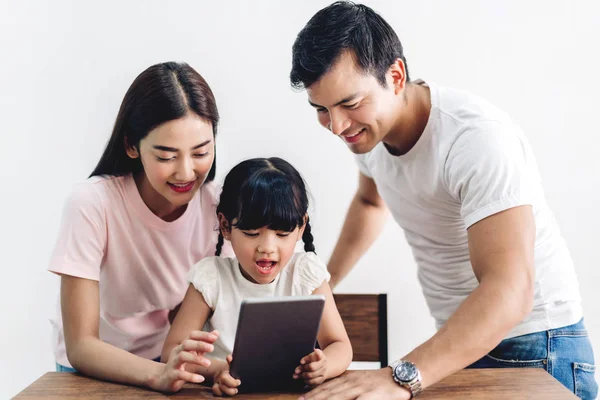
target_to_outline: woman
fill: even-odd
[[[151,66],[136,78],[123,99],[110,140],[99,162],[88,180],[76,186],[66,203],[56,246],[51,259],[49,270],[61,276],[61,316],[52,321],[56,332],[55,354],[58,371],[76,371],[97,378],[142,386],[161,391],[177,391],[186,381],[201,382],[203,377],[193,373],[196,367],[209,362],[202,354],[211,350],[217,333],[193,332],[187,340],[173,350],[170,369],[159,362],[162,345],[169,328],[168,315],[181,301],[187,288],[186,275],[191,265],[208,255],[213,255],[217,240],[215,209],[216,195],[213,181],[215,174],[215,138],[219,117],[213,93],[203,78],[187,64],[169,62]]]

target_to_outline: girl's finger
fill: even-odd
[[[212,387],[213,393],[217,396],[222,396],[223,394],[221,390],[220,385],[218,382],[215,382]]]
[[[324,375],[324,371],[322,370],[318,370],[318,371],[302,373],[302,378],[305,380],[312,379],[323,376]]]
[[[312,362],[309,364],[303,366],[303,371],[308,372],[313,372],[318,370],[322,368],[324,364],[323,361],[319,361],[317,362]]]
[[[224,385],[229,387],[234,388],[238,387],[241,383],[241,381],[232,377],[229,373],[224,373],[220,375],[220,383]]]
[[[238,393],[238,389],[234,387],[229,387],[226,385],[221,385],[221,391],[225,394],[231,396],[233,396],[237,394]]]

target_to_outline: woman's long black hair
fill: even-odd
[[[126,144],[139,148],[139,142],[147,136],[149,132],[163,123],[181,118],[191,112],[195,114],[212,125],[213,135],[216,136],[219,117],[215,99],[211,89],[202,76],[186,63],[167,62],[150,66],[136,78],[126,93],[120,107],[112,133],[104,152],[90,177],[98,175],[110,175],[119,176],[141,171],[142,165],[140,160],[130,158],[126,152]],[[207,177],[206,182],[213,181],[216,171],[216,158]]]
[[[256,158],[243,161],[233,168],[226,176],[217,209],[217,215],[222,213],[228,222],[230,227],[246,230],[258,229],[265,226],[271,229],[289,232],[306,224],[302,238],[305,251],[315,251],[310,223],[307,217],[308,205],[308,196],[305,183],[298,171],[284,159],[274,158]],[[215,255],[220,255],[223,243],[223,237],[220,231]]]

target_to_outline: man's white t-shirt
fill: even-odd
[[[371,152],[357,156],[358,166],[363,174],[373,179],[381,196],[389,208],[395,220],[403,229],[418,266],[418,278],[431,313],[439,329],[478,285],[470,261],[466,228],[489,216],[520,205],[532,205],[536,225],[535,256],[535,289],[533,310],[506,338],[571,325],[582,318],[578,283],[569,251],[545,199],[535,158],[523,133],[505,113],[483,100],[468,93],[427,83],[431,94],[431,112],[425,129],[415,146],[405,155],[393,156],[381,142]]]

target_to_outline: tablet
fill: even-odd
[[[233,351],[233,359],[230,370],[231,376],[241,380],[239,392],[293,391],[302,389],[305,385],[302,379],[293,379],[294,370],[299,365],[301,358],[314,351],[325,300],[323,295],[275,297],[245,299],[241,305]]]

